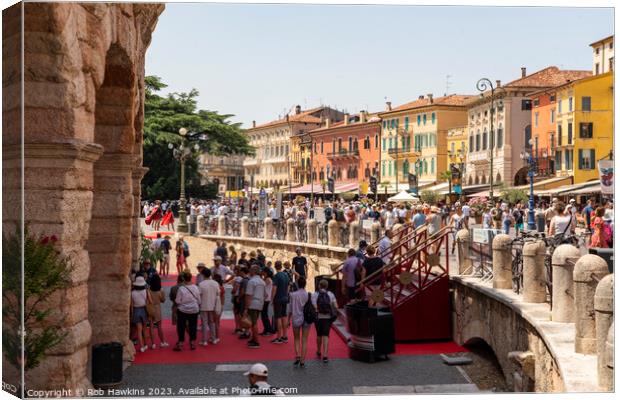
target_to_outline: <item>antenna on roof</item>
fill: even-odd
[[[451,83],[450,81],[451,75],[447,74],[449,75],[446,75],[446,91],[444,95],[444,96],[448,96],[450,91],[449,91]]]

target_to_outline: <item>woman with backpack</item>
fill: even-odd
[[[322,279],[319,283],[319,291],[312,294],[312,303],[317,312],[317,318],[315,324],[317,339],[317,357],[322,359],[323,363],[328,363],[328,345],[331,326],[336,317],[337,304],[335,295],[330,291],[328,291],[328,280]]]
[[[187,262],[187,257],[189,257],[189,247],[184,240],[184,236],[180,235],[176,243],[175,248],[177,259],[176,265],[178,274],[180,275],[184,269],[189,269]]]
[[[306,280],[304,277],[300,277],[297,282],[297,290],[289,294],[291,307],[291,316],[294,340],[295,358],[294,366],[304,367],[307,350],[307,344],[310,325],[315,322],[312,318],[316,316],[311,300],[311,295],[305,290]]]
[[[197,286],[192,283],[192,274],[188,271],[182,273],[183,279],[183,283],[177,290],[175,301],[177,305],[177,329],[178,341],[173,351],[181,351],[183,347],[186,330],[187,329],[189,334],[190,350],[196,350],[197,324],[201,301],[200,292]]]

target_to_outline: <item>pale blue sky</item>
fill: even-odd
[[[386,97],[395,106],[415,99],[418,95],[432,93],[437,97],[446,93],[446,75],[451,75],[449,93],[476,94],[475,83],[481,76],[505,82],[518,78],[523,65],[530,72],[552,65],[567,69],[591,69],[592,59],[589,43],[613,34],[613,10],[586,8],[537,8],[377,6],[229,4],[168,4],[160,18],[147,54],[146,73],[160,76],[169,86],[168,91],[187,91],[193,87],[200,91],[199,107],[237,115],[234,119],[249,128],[253,119],[260,123],[275,119],[296,104],[310,108],[323,103],[353,113],[365,108],[372,112],[384,110]]]

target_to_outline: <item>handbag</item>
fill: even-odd
[[[153,300],[149,292],[147,292],[147,297],[146,308],[147,316],[151,319],[155,317],[155,307],[153,303]]]

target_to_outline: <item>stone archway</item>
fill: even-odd
[[[520,186],[528,184],[528,167],[526,166],[521,168],[520,168],[515,175],[514,180],[514,186]]]
[[[130,281],[129,272],[132,265],[132,241],[128,240],[132,235],[132,226],[134,218],[133,172],[134,164],[134,149],[136,132],[134,122],[134,104],[137,93],[135,85],[136,75],[133,64],[126,51],[114,42],[105,55],[105,68],[103,84],[96,91],[94,141],[103,147],[104,151],[93,167],[93,199],[90,228],[86,248],[89,253],[91,267],[88,282],[89,311],[88,315],[92,330],[91,344],[118,341],[124,344],[125,358],[129,359],[133,356],[134,350],[129,338],[129,326],[128,322]]]
[[[22,24],[17,16],[23,14],[24,76],[10,68],[3,69],[4,88],[12,102],[3,102],[3,137],[5,141],[4,175],[11,174],[23,178],[25,222],[33,234],[54,235],[58,238],[57,249],[73,264],[70,287],[54,294],[48,301],[54,310],[53,318],[62,318],[65,337],[62,343],[50,350],[41,364],[26,374],[29,389],[47,389],[84,390],[90,387],[89,364],[90,344],[112,340],[126,344],[126,357],[134,350],[128,343],[129,323],[129,269],[136,260],[139,243],[139,213],[140,181],[144,173],[142,162],[142,137],[144,90],[144,57],[163,4],[97,3],[23,3],[12,6],[10,12],[4,12],[3,54],[19,68]],[[24,86],[23,105],[23,126],[13,121],[20,114],[10,113],[18,109],[20,84]],[[19,221],[19,213],[3,212],[3,227],[12,227]],[[12,189],[13,183],[4,182],[3,191]],[[23,150],[17,140],[23,131]],[[20,171],[22,149],[24,172]]]

